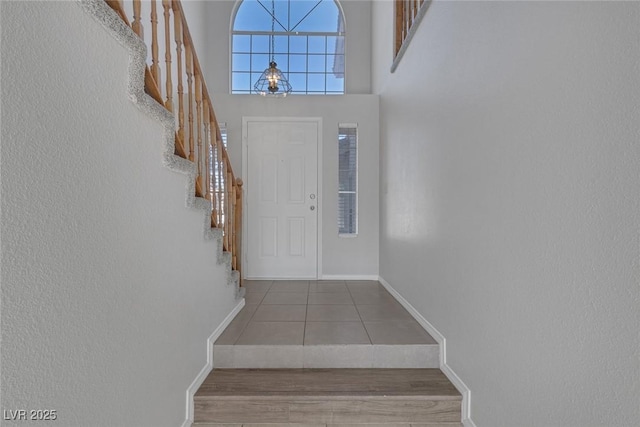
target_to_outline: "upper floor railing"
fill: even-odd
[[[174,115],[176,121],[175,154],[195,163],[197,172],[195,188],[195,195],[211,201],[211,226],[221,228],[223,233],[223,249],[232,254],[232,268],[240,271],[240,241],[242,194],[242,180],[235,178],[206,85],[180,0],[132,0],[125,2],[121,0],[105,0],[109,5],[138,36],[145,41],[148,51],[147,67],[145,73],[145,91]],[[131,22],[128,18],[128,13],[134,18]]]
[[[430,0],[394,0],[394,7],[395,18],[394,25],[394,61],[391,70],[393,72],[409,43],[428,7],[431,2]]]

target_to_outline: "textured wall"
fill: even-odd
[[[233,288],[227,286],[226,270],[216,264],[216,242],[203,240],[203,212],[185,208],[185,176],[162,167],[162,127],[137,109],[127,97],[128,53],[74,2],[1,2],[2,54],[1,264],[2,306],[2,410],[56,409],[58,426],[177,426],[185,418],[185,391],[206,363],[206,339],[235,305]],[[44,422],[5,421],[3,425],[40,425]]]
[[[242,116],[267,117],[323,117],[322,138],[322,197],[319,201],[319,207],[322,217],[322,275],[357,276],[378,276],[379,204],[379,183],[378,172],[379,154],[378,113],[378,97],[373,95],[315,96],[290,96],[283,99],[270,99],[259,96],[218,94],[214,96],[218,106],[216,113],[219,120],[227,123],[229,150],[235,173],[242,176]],[[359,235],[354,238],[342,238],[338,236],[337,218],[338,204],[338,152],[337,137],[339,123],[358,123],[359,213]]]
[[[640,25],[639,3],[601,2],[433,2],[397,71],[390,75],[392,4],[374,1],[374,87],[381,97],[381,275],[421,312],[447,339],[448,363],[472,391],[472,418],[479,427],[525,426],[627,426],[638,425],[640,381],[640,269],[639,265],[640,187]]]

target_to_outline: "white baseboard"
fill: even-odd
[[[414,318],[438,343],[440,347],[440,369],[462,395],[462,421],[465,427],[476,427],[475,423],[471,420],[470,405],[471,401],[470,390],[447,363],[446,342],[446,338],[427,320],[400,294],[381,276],[377,278],[385,288]]]
[[[365,280],[378,281],[379,277],[378,275],[350,275],[346,274],[332,275],[326,275],[322,274],[318,279],[308,278],[293,278],[271,277],[245,277],[244,280],[311,280],[309,281],[318,280]]]
[[[377,281],[380,276],[374,275],[322,275],[320,280],[366,280]]]
[[[207,339],[207,360],[206,364],[188,388],[186,394],[186,418],[181,427],[191,427],[194,417],[194,395],[200,387],[213,368],[214,364],[213,357],[213,344],[245,305],[245,300],[244,297]]]

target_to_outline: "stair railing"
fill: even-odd
[[[432,0],[394,0],[394,12],[395,16],[394,29],[394,60],[391,67],[391,72],[394,72],[398,65],[412,38],[415,33],[420,22],[424,16]]]
[[[125,2],[121,0],[104,0],[145,43],[148,49],[147,67],[145,73],[145,91],[176,117],[175,155],[195,162],[197,173],[194,195],[211,201],[211,226],[223,230],[223,249],[231,254],[233,269],[240,272],[240,245],[242,193],[242,180],[235,177],[206,85],[180,0],[132,0]],[[145,33],[143,16],[148,16],[152,34]],[[133,21],[129,21],[126,10],[131,10]]]
[[[395,0],[395,48],[395,54],[397,55],[410,30],[414,23],[418,14],[418,11],[424,2],[424,0]]]

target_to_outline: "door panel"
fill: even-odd
[[[317,278],[317,238],[318,216],[317,179],[318,121],[280,121],[275,119],[271,121],[248,121],[246,127],[247,153],[247,240],[245,274],[249,278]]]

